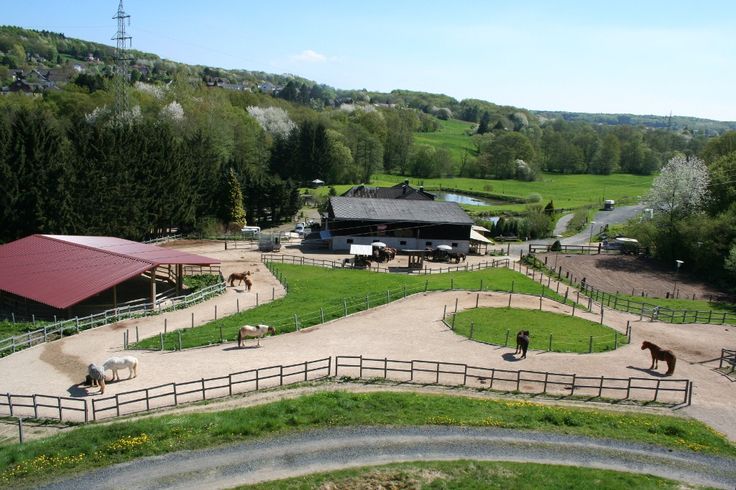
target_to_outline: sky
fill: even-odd
[[[699,2],[672,0],[563,1],[432,0],[354,1],[270,1],[222,0],[213,3],[185,0],[124,0],[124,8],[131,20],[126,33],[132,37],[132,47],[180,62],[226,68],[293,74],[341,89],[363,89],[386,92],[403,89],[445,94],[457,99],[474,98],[535,110],[692,116],[736,122],[736,3],[732,0]],[[31,3],[2,0],[0,24],[63,32],[66,36],[115,45],[117,0],[35,0]]]

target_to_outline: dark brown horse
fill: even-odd
[[[515,354],[523,353],[522,358],[526,358],[529,342],[529,331],[522,331],[524,330],[518,332],[516,337],[517,343]]]
[[[234,281],[237,280],[239,281],[239,284],[245,283],[249,291],[250,289],[248,283],[252,284],[247,276],[251,275],[250,271],[239,273],[233,273],[228,276],[228,281],[231,287],[234,287]]]
[[[644,341],[641,347],[642,350],[649,349],[651,353],[652,363],[649,369],[656,369],[658,365],[658,361],[661,360],[666,361],[668,369],[665,375],[669,376],[674,373],[676,362],[676,357],[671,350],[665,350],[650,342]]]

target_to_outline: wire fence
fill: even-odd
[[[378,378],[402,382],[466,387],[516,393],[543,394],[564,397],[578,397],[605,401],[632,400],[673,405],[691,405],[693,381],[684,379],[641,378],[637,377],[621,378],[601,376],[583,376],[572,374],[525,370],[512,370],[482,367],[450,362],[417,360],[394,360],[386,358],[369,358],[361,356],[335,356],[335,377]]]
[[[526,370],[510,370],[439,361],[415,360],[399,360],[339,355],[314,360],[251,369],[216,377],[168,383],[91,399],[52,396],[39,394],[27,395],[6,393],[0,396],[0,416],[79,422],[112,418],[203,401],[216,399],[303,382],[345,377],[368,379],[380,378],[402,382],[466,387],[506,392],[585,398],[603,401],[630,400],[644,402],[656,402],[666,405],[690,405],[692,398],[692,381],[685,379],[642,378],[636,377],[622,378],[594,376]]]
[[[26,348],[42,343],[48,342],[89,329],[117,322],[126,319],[156,314],[181,309],[206,300],[222,293],[226,290],[226,284],[222,281],[214,285],[203,288],[191,294],[161,300],[154,303],[144,303],[134,304],[108,310],[87,316],[54,322],[32,331],[23,334],[0,339],[0,358]]]

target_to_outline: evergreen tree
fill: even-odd
[[[247,224],[245,210],[243,204],[243,196],[240,184],[234,170],[230,167],[227,177],[227,184],[226,221],[229,228],[234,225],[241,228]]]

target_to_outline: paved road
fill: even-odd
[[[365,427],[316,430],[259,440],[243,444],[205,450],[181,452],[143,459],[98,470],[79,477],[42,487],[50,489],[108,488],[177,489],[222,488],[350,467],[385,464],[390,462],[468,459],[492,461],[512,461],[570,465],[654,475],[688,483],[723,488],[733,488],[736,484],[736,465],[729,459],[690,453],[681,453],[647,445],[563,435],[501,429],[430,426],[426,427]]]

